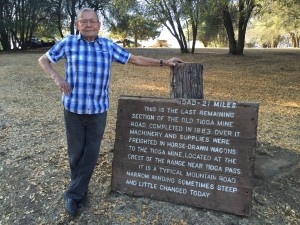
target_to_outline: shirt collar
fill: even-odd
[[[94,41],[95,42],[99,42],[97,43],[102,44],[101,38],[98,36],[97,36]],[[82,35],[83,34],[78,34],[77,37],[78,42],[80,40],[85,40]]]

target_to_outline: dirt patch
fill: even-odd
[[[273,50],[259,49],[254,50],[246,49],[244,57],[229,56],[226,49],[199,49],[196,54],[180,54],[178,49],[132,49],[133,54],[162,58],[178,56],[189,62],[198,62],[204,64],[204,95],[206,99],[256,102],[260,104],[254,188],[251,217],[242,217],[215,211],[196,208],[143,198],[139,198],[110,192],[110,188],[117,104],[118,96],[123,95],[166,97],[169,95],[169,68],[138,67],[131,65],[113,65],[111,91],[111,105],[107,127],[101,150],[101,155],[90,185],[88,205],[76,218],[71,218],[65,213],[62,196],[69,179],[64,128],[60,99],[61,95],[50,78],[43,74],[37,64],[37,59],[43,52],[0,53],[0,147],[0,224],[145,224],[162,225],[173,224],[276,224],[300,224],[300,170],[299,166],[300,126],[300,81],[299,70],[300,49]],[[64,75],[64,63],[60,63],[54,67]]]

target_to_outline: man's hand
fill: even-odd
[[[184,63],[184,61],[183,60],[179,58],[174,57],[172,58],[167,60],[167,65],[170,66],[175,66],[179,63]]]
[[[56,84],[61,91],[66,95],[68,95],[71,91],[72,90],[69,84],[69,83],[59,76],[55,76],[54,79]]]

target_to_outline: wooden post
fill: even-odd
[[[203,89],[203,65],[199,63],[185,63],[183,64],[179,64],[171,69],[170,74],[170,97],[173,98],[181,98],[198,99],[202,99],[204,98]]]

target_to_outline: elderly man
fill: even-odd
[[[39,58],[39,64],[45,73],[49,74],[55,82],[58,88],[63,92],[62,103],[64,107],[64,114],[68,151],[69,162],[71,174],[71,180],[67,189],[64,194],[65,202],[65,207],[68,213],[73,216],[77,213],[78,209],[84,206],[84,202],[88,190],[88,186],[99,155],[100,146],[106,123],[106,117],[109,106],[109,96],[110,70],[113,61],[122,64],[130,63],[143,66],[174,66],[178,63],[184,63],[180,58],[172,58],[167,60],[150,58],[131,54],[108,39],[104,38],[98,36],[101,24],[95,12],[89,8],[82,8],[77,15],[76,26],[79,32],[79,35],[71,35],[66,37],[56,44],[45,54]],[[62,78],[53,68],[51,63],[57,63],[62,58],[66,59],[65,65],[66,69],[65,78]]]

